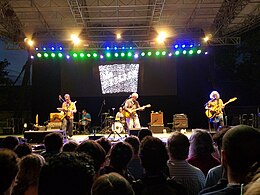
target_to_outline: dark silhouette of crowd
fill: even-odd
[[[212,136],[208,131],[201,129],[193,129],[192,134],[189,139],[185,134],[177,131],[172,133],[166,143],[147,130],[138,136],[131,135],[113,144],[108,138],[103,137],[97,140],[85,140],[79,143],[71,140],[64,143],[63,135],[55,132],[47,134],[44,140],[42,151],[34,150],[30,143],[22,143],[16,136],[8,136],[2,140],[0,151],[0,195],[128,195],[229,195],[249,195],[260,194],[260,169],[259,165],[260,155],[260,130],[244,125],[238,125],[231,127],[223,127]]]

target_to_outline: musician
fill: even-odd
[[[138,101],[137,102],[138,94],[136,93],[132,93],[131,98],[126,100],[124,106],[124,110],[128,113],[126,117],[126,122],[128,130],[132,128],[141,128],[141,127],[138,115],[136,112],[133,112],[134,109],[140,108],[140,105]]]
[[[115,119],[116,117],[116,122],[117,120],[120,121],[121,123],[125,123],[125,118],[123,110],[123,107],[119,107],[119,109],[117,113]]]
[[[68,135],[70,139],[73,135],[73,125],[74,113],[76,113],[76,107],[75,102],[72,102],[69,94],[65,94],[64,97],[64,102],[62,104],[62,111],[61,113],[63,116],[61,129],[66,131],[68,134]]]
[[[82,112],[80,123],[82,129],[83,127],[83,131],[89,133],[88,130],[88,129],[90,125],[91,120],[91,116],[90,113],[87,112],[86,109],[83,109]]]
[[[223,113],[224,105],[222,99],[220,99],[220,94],[216,91],[212,91],[210,95],[210,100],[206,103],[205,107],[207,116],[210,118],[209,121],[209,129],[210,127],[210,123],[212,123],[215,131],[217,131],[218,127],[220,126],[224,126],[224,120]]]

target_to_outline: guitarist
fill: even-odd
[[[61,111],[62,117],[62,124],[61,129],[66,131],[68,134],[68,135],[70,139],[73,135],[73,125],[74,113],[76,113],[76,107],[75,102],[72,102],[69,94],[65,94],[64,96],[64,100],[62,104],[62,113]]]
[[[138,115],[137,113],[132,111],[133,110],[141,107],[140,106],[140,105],[138,101],[137,102],[138,94],[133,92],[129,99],[126,100],[124,105],[124,109],[126,113],[125,115],[126,117],[126,122],[128,130],[132,128],[141,128],[141,127]]]
[[[206,103],[205,107],[207,115],[210,119],[209,120],[209,129],[210,127],[210,123],[212,123],[215,131],[217,131],[218,127],[221,126],[223,127],[224,126],[224,122],[223,111],[225,105],[223,103],[222,99],[220,99],[220,94],[216,91],[212,91],[210,95],[210,100]]]

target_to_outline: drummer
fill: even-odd
[[[81,120],[79,121],[81,132],[82,130],[86,133],[89,133],[89,129],[91,121],[91,117],[90,113],[87,112],[86,109],[83,109],[82,111]]]
[[[121,122],[123,125],[124,127],[125,123],[125,119],[124,112],[122,107],[119,107],[119,110],[116,115],[116,119],[114,119],[118,122]]]

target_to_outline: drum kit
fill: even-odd
[[[103,113],[101,114],[105,116],[104,119],[103,123],[105,127],[104,126],[105,132],[103,133],[109,133],[108,139],[113,133],[115,135],[116,134],[120,137],[121,137],[120,133],[125,133],[125,126],[124,128],[125,124],[124,121],[119,119],[120,118],[116,118],[113,116],[109,116],[108,117],[109,113]]]

